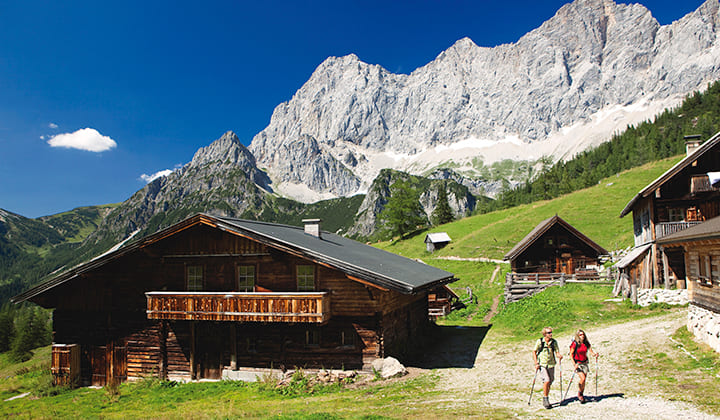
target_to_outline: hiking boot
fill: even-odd
[[[587,401],[584,397],[582,393],[579,393],[578,396],[578,400],[579,400],[581,404],[585,404]]]
[[[543,397],[543,406],[547,409],[551,409],[552,407],[549,401],[549,397]]]

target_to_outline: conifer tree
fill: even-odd
[[[392,237],[398,236],[401,238],[417,229],[417,227],[426,225],[427,219],[419,200],[419,194],[405,181],[399,180],[390,186],[390,197],[385,207],[379,216],[379,220],[384,224],[386,232]]]
[[[448,199],[446,188],[446,184],[444,182],[440,187],[438,191],[438,197],[435,209],[433,210],[432,217],[432,221],[434,225],[439,225],[443,224],[448,223],[454,220],[454,215],[452,210],[449,204]]]

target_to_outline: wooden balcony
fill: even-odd
[[[683,221],[679,222],[671,222],[657,223],[655,226],[656,239],[658,239],[683,230],[696,225],[702,223],[702,221]]]
[[[166,292],[147,292],[147,319],[186,320],[252,322],[316,323],[323,323],[330,319],[330,297],[328,292],[272,292],[254,293],[232,292]]]

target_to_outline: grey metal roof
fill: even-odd
[[[263,222],[198,214],[170,227],[141,239],[66,271],[11,299],[12,302],[18,303],[29,299],[126,254],[154,243],[196,224],[202,223],[255,240],[269,246],[334,268],[348,275],[378,286],[407,294],[415,293],[454,281],[453,274],[411,259],[407,258],[337,235],[323,231],[320,238],[306,233],[303,228],[299,227]]]
[[[630,213],[634,204],[643,197],[646,197],[652,194],[666,182],[682,170],[691,164],[716,145],[720,140],[720,131],[711,138],[698,147],[694,152],[680,161],[647,186],[632,198],[621,212],[620,216],[621,218]]]
[[[519,255],[546,232],[555,224],[559,224],[566,228],[571,233],[597,251],[600,255],[607,254],[607,251],[602,247],[583,234],[557,215],[556,215],[542,221],[504,256],[504,260],[511,260]]]
[[[453,281],[453,274],[414,260],[395,254],[328,232],[323,231],[320,238],[305,233],[304,229],[300,227],[248,220],[218,217],[218,227],[235,230],[239,233],[251,234],[253,238],[270,246],[295,252],[333,267],[348,274],[370,282],[374,284],[404,293],[412,293]]]
[[[676,243],[715,239],[720,239],[720,215],[697,225],[661,238],[655,241],[659,244],[668,245]]]
[[[427,234],[424,242],[426,243],[430,242],[432,243],[436,243],[451,242],[451,238],[449,236],[446,232],[439,232],[435,233],[429,233]]]

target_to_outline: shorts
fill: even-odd
[[[575,372],[583,373],[586,375],[590,374],[589,373],[589,366],[587,362],[583,362],[585,363],[578,363],[578,367],[576,368]]]
[[[549,367],[541,366],[540,369],[540,375],[542,382],[547,382],[552,383],[554,380],[554,365],[553,367]]]

